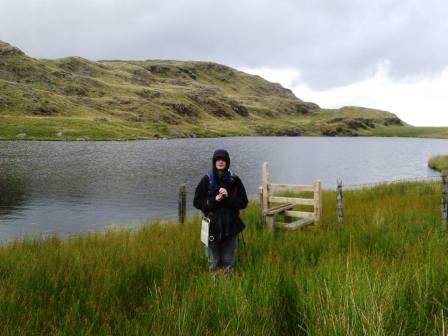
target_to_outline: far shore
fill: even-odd
[[[344,134],[330,135],[310,133],[306,133],[294,135],[266,134],[241,133],[221,134],[188,134],[184,136],[174,135],[153,136],[123,137],[103,137],[90,134],[87,136],[81,136],[67,137],[55,135],[53,136],[47,135],[39,137],[34,135],[29,135],[25,132],[18,134],[21,136],[0,137],[0,141],[60,141],[65,142],[100,141],[135,141],[158,140],[163,140],[205,138],[245,137],[328,137],[341,138],[345,137],[352,138],[362,137],[377,138],[419,138],[442,139],[448,139],[448,127],[420,127],[405,126],[392,129],[386,128],[375,130],[370,134],[356,134],[352,135]]]

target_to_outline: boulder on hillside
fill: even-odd
[[[233,111],[240,115],[244,117],[247,117],[249,114],[247,107],[241,104],[236,103],[232,102],[231,106],[232,106]]]
[[[385,126],[389,126],[393,125],[398,126],[403,126],[403,122],[397,117],[395,116],[393,117],[385,118],[383,123]]]
[[[317,104],[310,102],[300,102],[296,104],[296,112],[302,114],[309,114],[321,108]]]
[[[184,117],[195,117],[198,115],[198,111],[196,110],[192,104],[179,103],[169,102],[165,102],[164,105],[169,107],[177,114]]]
[[[192,79],[195,80],[197,79],[197,76],[194,70],[182,67],[178,67],[178,72],[179,72],[186,75],[187,76]]]

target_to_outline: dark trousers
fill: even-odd
[[[223,267],[225,272],[231,272],[233,264],[234,256],[237,245],[238,234],[233,236],[229,237],[224,240],[209,247],[205,246],[206,255],[208,258],[209,266],[209,270],[212,271],[217,270],[221,266]]]

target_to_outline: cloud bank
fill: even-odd
[[[416,126],[448,126],[448,97],[447,93],[448,83],[448,66],[436,75],[429,77],[410,77],[394,80],[390,74],[390,62],[383,62],[378,64],[375,72],[370,76],[364,79],[345,86],[337,87],[325,90],[315,90],[301,80],[301,72],[294,69],[284,69],[278,70],[266,68],[254,69],[246,68],[241,70],[258,75],[271,81],[280,83],[284,86],[292,89],[296,96],[306,101],[318,102],[323,108],[338,108],[344,106],[360,106],[379,109],[392,112],[407,123]]]

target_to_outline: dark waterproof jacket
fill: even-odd
[[[215,236],[215,242],[219,242],[242,231],[245,227],[239,215],[239,210],[247,207],[248,201],[245,189],[241,180],[238,176],[231,174],[228,170],[220,179],[214,170],[214,183],[210,184],[209,173],[203,177],[196,188],[193,204],[197,209],[201,210],[204,215],[210,219],[210,235]],[[217,202],[215,199],[221,186],[228,191],[228,197],[225,197],[221,202]]]

